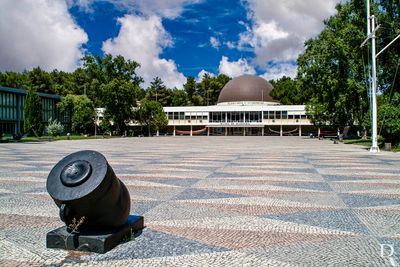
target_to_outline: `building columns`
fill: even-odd
[[[262,135],[263,137],[265,133],[264,132],[264,125],[262,128]]]
[[[225,127],[225,136],[229,135],[228,134],[228,129],[229,128]]]
[[[283,127],[284,126],[280,125],[280,136],[283,136]]]
[[[302,132],[301,125],[299,125],[299,136],[302,136]]]
[[[156,135],[158,138],[159,134],[159,130],[157,130]]]
[[[173,131],[173,136],[176,136],[176,126],[174,124]]]
[[[190,136],[193,136],[193,126],[191,124],[190,129]]]
[[[207,127],[207,136],[210,136],[210,127]]]
[[[243,127],[243,136],[246,136],[246,127]]]

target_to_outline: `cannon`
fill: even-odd
[[[58,162],[49,173],[46,186],[48,192],[59,209],[59,217],[66,225],[47,233],[47,248],[60,248],[72,250],[78,249],[102,253],[111,249],[134,232],[143,228],[143,216],[129,216],[131,202],[129,192],[124,184],[119,180],[103,155],[96,151],[86,150],[70,154]]]

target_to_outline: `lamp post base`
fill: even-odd
[[[370,150],[370,152],[375,153],[379,152],[379,147],[371,147]]]

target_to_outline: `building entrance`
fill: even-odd
[[[210,134],[216,136],[226,136],[224,135],[231,136],[262,136],[263,134],[262,128],[256,127],[213,127],[211,128],[210,129]]]

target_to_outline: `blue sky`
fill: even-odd
[[[284,76],[296,76],[296,58],[304,49],[303,44],[305,40],[318,34],[323,27],[323,20],[335,13],[334,5],[341,0],[142,0],[1,0],[0,5],[0,35],[5,42],[0,42],[0,71],[23,71],[38,66],[46,70],[58,69],[68,71],[72,71],[80,65],[80,59],[84,54],[101,55],[107,53],[121,56],[138,62],[142,65],[138,72],[145,80],[144,88],[156,76],[161,77],[167,86],[181,88],[187,76],[193,76],[199,79],[206,72],[215,75],[223,73],[233,77],[247,73],[261,76],[267,79],[276,79]]]

